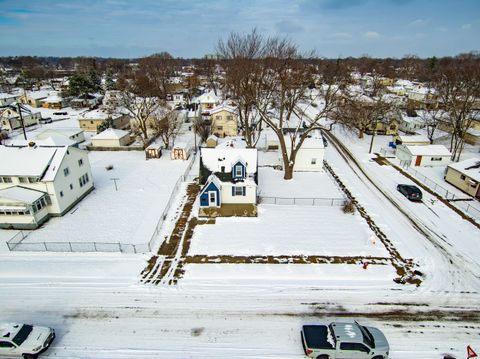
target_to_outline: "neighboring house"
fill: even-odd
[[[43,108],[56,109],[62,109],[66,104],[63,98],[58,95],[58,93],[51,93],[48,97],[43,100],[42,106]]]
[[[445,180],[457,188],[470,195],[480,200],[480,158],[473,158],[468,160],[467,160],[456,163],[451,164],[447,166],[447,171],[445,176]]]
[[[35,229],[52,216],[61,216],[67,212],[87,195],[93,188],[93,181],[87,152],[76,148],[67,146],[51,148],[37,146],[20,148],[0,146],[0,196],[0,228]]]
[[[0,108],[0,123],[2,128],[8,131],[11,131],[22,127],[22,122],[18,111],[18,107],[11,104]],[[21,113],[24,125],[26,127],[38,124],[38,122],[41,118],[41,112],[34,112],[25,106],[21,105]]]
[[[42,139],[53,136],[63,137],[67,138],[72,141],[75,146],[80,143],[85,141],[84,131],[79,129],[75,129],[48,129],[43,131],[34,137],[37,139]]]
[[[0,107],[3,107],[11,104],[17,101],[20,97],[20,96],[12,94],[6,93],[0,93]]]
[[[393,137],[393,142],[397,145],[426,145],[430,145],[430,141],[427,136],[421,135],[397,135]]]
[[[101,110],[91,110],[80,115],[78,119],[79,123],[79,127],[83,130],[89,132],[97,132],[98,126],[105,122],[110,121],[111,128],[119,129],[128,128],[130,121],[130,117],[125,114],[110,114]]]
[[[378,135],[396,135],[398,134],[399,126],[399,121],[395,118],[392,117],[390,118],[385,119],[385,121],[378,121],[377,120],[375,133]],[[373,134],[375,128],[374,125],[370,125],[365,131],[365,133],[369,134]]]
[[[49,90],[40,90],[38,91],[27,91],[24,95],[20,97],[20,102],[36,108],[42,107],[43,105],[43,101],[47,98],[49,97],[51,91]],[[53,93],[56,94],[56,92]]]
[[[184,93],[180,92],[178,92],[171,94],[167,94],[166,99],[169,104],[172,105],[173,108],[180,107],[178,106],[182,107],[185,106],[186,102]]]
[[[257,149],[253,148],[246,148],[245,142],[239,138],[230,138],[214,148],[200,148],[200,184],[203,185],[199,195],[200,201],[199,216],[206,217],[229,216],[257,216],[257,185],[258,181],[257,174]]]
[[[404,114],[403,113],[399,120],[399,127],[400,131],[401,131],[408,134],[414,134],[418,131],[417,130],[421,129],[425,127],[425,121],[421,119],[423,118],[417,117],[410,117]]]
[[[417,166],[429,167],[446,166],[450,161],[451,154],[445,146],[441,145],[422,145],[418,146],[412,145],[398,145],[396,149],[396,155],[404,164],[408,166],[412,165]]]
[[[200,114],[208,114],[208,111],[212,109],[216,106],[219,105],[221,101],[219,97],[215,95],[214,91],[209,91],[193,99],[192,102],[193,103],[197,105],[200,112]]]
[[[81,130],[60,130],[48,129],[38,134],[32,138],[26,140],[20,137],[18,137],[8,143],[8,146],[23,147],[29,146],[32,144],[43,147],[58,147],[71,146],[78,147],[78,144],[85,141],[84,132]]]
[[[116,129],[111,128],[107,128],[107,129],[91,138],[93,148],[94,147],[116,147],[127,146],[131,143],[130,137],[130,133],[127,131]]]
[[[304,141],[297,153],[295,158],[294,171],[298,172],[305,171],[323,171],[323,161],[325,149],[323,137],[320,130],[313,130]],[[290,156],[291,147],[292,147],[290,135],[287,133],[284,137],[288,156]],[[283,160],[281,150],[279,147],[278,152],[278,157],[279,165],[283,167]]]
[[[103,99],[103,96],[99,94],[88,94],[86,95],[77,97],[71,100],[70,103],[71,107],[76,109],[81,108],[94,108],[101,104]]]
[[[227,104],[223,104],[214,108],[209,111],[211,118],[211,133],[218,137],[233,136],[237,136],[238,127],[237,122],[238,120],[237,109],[231,106],[225,105]]]

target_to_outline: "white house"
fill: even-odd
[[[393,140],[396,145],[403,145],[430,145],[430,141],[427,136],[421,135],[397,135],[393,137]]]
[[[399,119],[399,129],[403,132],[410,134],[414,134],[420,129],[424,128],[425,126],[425,122],[422,118],[418,117],[410,117],[405,114],[402,114]]]
[[[0,196],[0,228],[7,228],[32,229],[36,228],[44,222],[51,216],[61,216],[67,212],[93,189],[93,180],[87,152],[73,147],[10,147],[0,146]]]
[[[91,138],[92,142],[92,146],[97,147],[114,147],[127,146],[130,141],[130,133],[127,131],[116,129],[111,128],[107,128],[107,129]]]
[[[84,133],[82,130],[76,129],[48,129],[26,140],[22,137],[18,137],[12,140],[8,144],[8,146],[23,147],[29,146],[30,144],[35,145],[41,147],[56,147],[73,146],[78,147],[78,144],[85,140]]]
[[[11,104],[17,101],[20,97],[20,95],[16,95],[7,93],[0,93],[0,107],[6,106]]]
[[[257,149],[253,148],[246,148],[246,143],[241,138],[235,137],[223,142],[214,148],[200,148],[200,184],[203,185],[199,195],[200,203],[199,216],[209,217],[226,216],[257,216],[257,210],[256,202],[257,196]]]
[[[201,114],[205,113],[212,109],[216,106],[220,104],[221,100],[213,91],[209,91],[193,99],[192,102],[193,103],[198,105],[198,108]]]
[[[450,161],[451,154],[445,146],[441,145],[398,145],[396,149],[396,155],[402,163],[408,166],[412,165],[417,166],[429,167],[446,166]]]
[[[325,150],[324,141],[320,130],[314,130],[306,138],[297,152],[295,159],[294,171],[298,172],[305,171],[323,171],[323,162]],[[292,139],[289,133],[284,135],[288,157],[289,156],[292,148]],[[280,146],[278,149],[278,161],[280,166],[283,166],[283,160]]]
[[[10,131],[22,127],[22,123],[18,109],[18,107],[13,104],[11,104],[0,108],[0,124],[3,129]],[[41,118],[41,112],[35,112],[30,108],[22,104],[20,108],[24,126],[26,127],[38,124],[38,122]]]

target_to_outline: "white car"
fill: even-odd
[[[45,351],[51,344],[55,337],[55,332],[52,328],[35,326],[24,324],[0,323],[0,357],[4,357],[13,358],[18,357],[26,359],[33,359],[37,358],[39,354]]]

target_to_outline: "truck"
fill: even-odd
[[[307,357],[319,359],[389,359],[389,344],[385,336],[378,328],[363,326],[354,320],[353,322],[333,322],[328,325],[302,325],[301,338],[304,350]]]

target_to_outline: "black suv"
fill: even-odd
[[[401,193],[408,199],[412,201],[421,201],[422,199],[422,194],[421,190],[417,187],[413,185],[402,184],[398,184],[400,185],[397,185],[397,190]]]

